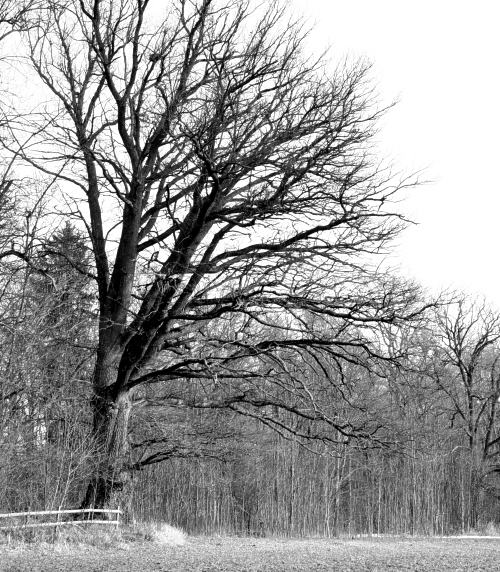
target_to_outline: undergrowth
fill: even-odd
[[[107,525],[91,524],[83,522],[69,526],[50,527],[38,529],[34,528],[26,529],[16,529],[0,532],[0,544],[18,548],[31,545],[53,545],[57,550],[78,545],[94,547],[99,549],[116,548],[126,549],[129,545],[138,542],[149,542],[171,546],[179,546],[185,543],[187,536],[184,531],[164,523],[143,522],[121,525],[117,527]]]

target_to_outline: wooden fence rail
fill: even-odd
[[[120,523],[120,517],[123,512],[119,509],[69,509],[67,510],[35,511],[12,513],[1,513],[0,518],[9,519],[7,518],[18,519],[26,518],[26,522],[19,524],[13,524],[5,526],[0,526],[0,530],[6,530],[21,529],[43,527],[56,527],[64,525],[99,524],[115,525],[118,527]],[[69,514],[87,514],[91,515],[96,514],[112,514],[117,516],[115,520],[94,519],[74,520],[65,521],[59,520],[60,515],[67,515]],[[27,522],[29,517],[56,516],[58,520],[49,522]]]

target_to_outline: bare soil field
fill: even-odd
[[[210,572],[214,571],[235,572],[255,572],[354,571],[358,572],[371,571],[500,571],[500,539],[455,538],[451,539],[388,538],[346,540],[332,539],[282,539],[222,538],[190,537],[184,546],[164,546],[147,542],[124,544],[108,548],[99,548],[81,545],[51,545],[12,547],[0,546],[0,571],[5,572],[57,572],[61,571],[110,572]]]

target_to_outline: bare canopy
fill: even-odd
[[[96,477],[90,483],[85,504],[103,505],[126,481],[129,468],[167,457],[155,448],[131,460],[130,422],[134,401],[147,406],[153,386],[155,400],[171,406],[225,407],[256,418],[282,431],[289,429],[276,412],[281,410],[336,430],[346,437],[369,435],[370,428],[354,425],[336,415],[334,397],[298,373],[304,364],[328,380],[330,389],[343,382],[345,365],[372,367],[383,357],[372,332],[380,322],[396,323],[415,314],[413,290],[387,277],[376,276],[366,263],[372,254],[380,252],[402,227],[402,218],[387,207],[406,182],[394,182],[372,157],[371,141],[380,113],[373,100],[365,65],[341,65],[332,73],[324,61],[306,58],[302,49],[305,32],[276,5],[263,9],[242,0],[171,0],[164,11],[147,0],[47,0],[40,9],[38,26],[27,34],[31,62],[50,95],[49,102],[14,128],[24,160],[59,181],[72,213],[87,229],[93,253],[98,294],[99,330],[93,384],[94,438],[102,454]],[[29,140],[19,134],[28,126]]]

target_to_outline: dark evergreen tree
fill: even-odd
[[[48,441],[53,443],[66,438],[67,420],[73,418],[72,407],[81,405],[79,398],[85,394],[93,351],[93,301],[90,259],[88,248],[83,237],[68,221],[62,228],[54,233],[40,253],[37,271],[33,273],[31,280],[33,315],[38,333],[41,337],[37,360],[38,382],[44,402],[44,414]]]

